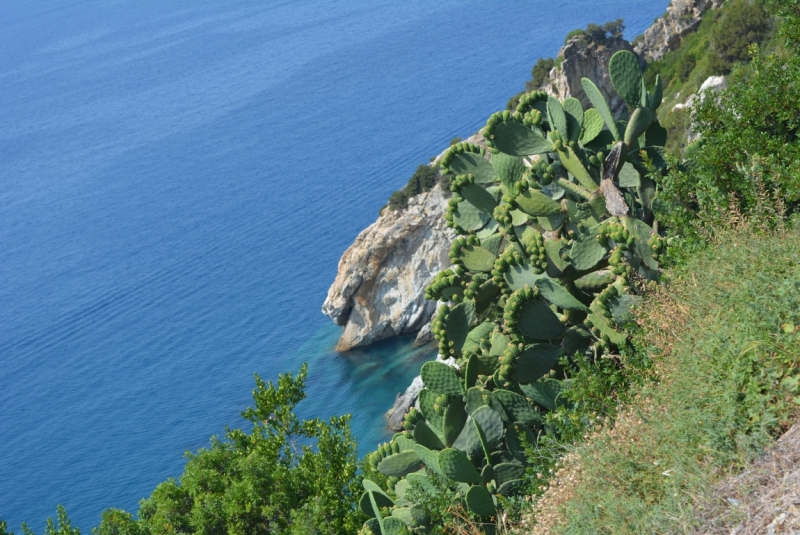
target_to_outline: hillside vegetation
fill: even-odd
[[[439,274],[425,293],[444,302],[432,326],[442,355],[453,357],[457,368],[426,362],[419,408],[408,413],[405,430],[358,462],[347,418],[299,421],[293,411],[304,396],[305,368],[267,384],[257,377],[253,407],[243,413],[249,428],[231,430],[189,458],[182,477],[162,483],[140,505],[138,515],[110,509],[93,532],[99,535],[216,534],[365,534],[520,533],[614,533],[689,532],[701,525],[705,492],[767,447],[794,419],[800,397],[798,336],[800,301],[800,177],[797,133],[800,120],[800,0],[764,4],[733,0],[680,49],[643,73],[628,51],[612,57],[612,82],[629,106],[629,121],[614,121],[604,100],[585,82],[594,107],[585,111],[574,98],[562,103],[538,91],[522,95],[515,110],[493,114],[485,130],[492,162],[481,148],[456,141],[433,173],[420,167],[402,195],[428,190],[438,181],[454,191],[446,218],[460,235],[450,252],[454,267]],[[669,96],[682,94],[713,70],[730,70],[729,88],[697,105],[693,119],[701,139],[680,155],[666,152]],[[61,507],[56,521],[48,521],[46,535],[77,535]],[[583,30],[614,31],[622,21]],[[765,42],[763,49],[742,44],[757,37]],[[11,533],[0,521],[0,535]]]

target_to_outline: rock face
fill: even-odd
[[[673,111],[685,109],[691,112],[695,102],[698,100],[702,103],[707,96],[717,93],[725,88],[727,84],[727,79],[723,76],[711,76],[705,80],[697,92],[689,97],[685,103],[678,103],[672,109]],[[694,123],[691,123],[687,132],[687,143],[691,143],[700,138],[699,133],[696,132]]]
[[[703,15],[708,9],[716,9],[722,5],[723,0],[672,0],[665,14],[654,22],[643,34],[634,49],[639,56],[649,62],[660,60],[666,53],[679,47],[685,36],[694,31],[700,23]]]
[[[629,41],[619,38],[607,39],[605,43],[588,42],[583,36],[576,36],[569,40],[557,55],[562,64],[553,68],[550,73],[551,83],[542,89],[562,100],[571,97],[577,98],[585,108],[592,106],[581,85],[581,79],[585,77],[593,81],[598,87],[610,106],[612,112],[616,118],[626,111],[626,104],[617,94],[613,87],[608,70],[608,63],[613,54],[621,50],[634,51]]]
[[[431,318],[438,304],[424,299],[424,289],[436,273],[450,266],[448,254],[455,233],[446,226],[444,216],[449,196],[437,185],[429,192],[421,194],[411,199],[407,210],[395,211],[387,209],[377,221],[361,232],[341,258],[337,276],[322,307],[323,313],[345,328],[337,346],[337,351],[344,351],[405,333],[419,331]]]
[[[439,304],[424,299],[424,289],[438,272],[451,266],[448,256],[455,232],[447,226],[444,217],[450,193],[444,193],[438,184],[429,192],[420,194],[410,200],[407,209],[400,211],[385,210],[378,220],[359,234],[355,241],[345,252],[340,260],[337,276],[322,307],[323,313],[345,328],[336,349],[344,351],[402,334],[422,331],[416,345],[422,345],[433,339],[428,325]],[[463,141],[485,148],[484,137],[479,133]],[[434,160],[433,165],[444,155],[444,151]]]
[[[428,324],[437,307],[437,303],[424,301],[424,288],[440,270],[450,267],[448,252],[455,233],[445,225],[444,216],[448,196],[437,185],[433,190],[411,199],[407,210],[396,212],[387,209],[378,220],[362,232],[340,260],[338,273],[322,308],[323,313],[345,328],[336,349],[343,351],[402,334],[419,331]],[[657,61],[668,51],[678,47],[685,36],[697,27],[705,11],[719,7],[724,0],[673,0],[666,13],[645,32],[635,48],[624,39],[610,38],[603,43],[594,43],[578,36],[571,39],[559,52],[560,65],[550,72],[551,82],[544,89],[561,100],[571,96],[579,99],[586,108],[590,105],[581,85],[581,79],[585,77],[593,81],[609,103],[616,117],[626,112],[626,104],[615,92],[608,73],[608,61],[617,50],[628,50],[636,52],[642,61]],[[420,332],[418,343],[428,343],[432,337],[429,328]],[[483,146],[483,136],[477,134],[464,141]]]

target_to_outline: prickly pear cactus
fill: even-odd
[[[558,370],[559,359],[581,353],[596,358],[626,343],[625,316],[634,300],[631,281],[656,279],[666,241],[658,234],[651,207],[656,190],[653,175],[663,168],[663,131],[654,113],[661,100],[660,78],[651,94],[645,88],[635,55],[621,50],[610,61],[612,84],[633,110],[628,121],[615,121],[598,88],[586,78],[581,82],[594,108],[585,110],[575,98],[562,102],[539,91],[523,96],[515,112],[505,111],[491,115],[483,131],[489,150],[460,142],[450,148],[442,160],[442,169],[453,176],[446,221],[459,234],[449,251],[452,267],[436,275],[426,291],[426,298],[443,302],[431,326],[443,357],[456,359],[454,368],[438,361],[424,364],[421,374],[425,387],[419,395],[419,410],[412,409],[405,419],[405,431],[367,457],[369,462],[390,479],[386,491],[366,479],[361,507],[373,519],[364,526],[365,533],[427,533],[426,513],[407,498],[408,485],[430,488],[429,478],[441,478],[460,491],[467,510],[486,521],[497,515],[498,496],[512,496],[520,490],[526,463],[523,444],[544,433],[544,414],[558,407],[565,384]]]

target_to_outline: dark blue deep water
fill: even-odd
[[[468,137],[523,86],[537,57],[555,55],[568,30],[624,16],[629,38],[641,32],[666,8],[667,0],[628,0],[369,2],[188,1],[5,1],[0,4],[0,515],[15,531],[25,519],[39,533],[59,502],[86,534],[107,506],[132,510],[161,480],[181,474],[184,452],[205,446],[210,436],[244,423],[238,413],[249,405],[254,372],[269,380],[309,362],[308,398],[298,409],[306,417],[351,413],[362,453],[386,437],[381,416],[431,353],[413,351],[405,338],[343,356],[332,351],[339,331],[319,311],[343,251],[419,164],[441,151],[452,136]]]

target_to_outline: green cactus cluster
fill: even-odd
[[[427,362],[420,371],[425,388],[419,394],[418,408],[408,412],[403,431],[367,458],[373,467],[389,478],[385,489],[366,479],[359,507],[372,518],[364,526],[363,534],[428,533],[430,515],[421,504],[412,502],[408,488],[432,489],[431,478],[440,478],[457,490],[466,509],[489,524],[497,515],[500,498],[518,493],[527,462],[522,444],[547,433],[544,416],[562,403],[560,395],[567,385],[558,362],[580,353],[595,359],[626,343],[625,316],[635,299],[631,279],[655,280],[667,241],[657,233],[651,206],[656,193],[653,170],[663,169],[663,131],[654,113],[662,98],[660,79],[651,94],[644,85],[636,56],[624,50],[613,55],[609,69],[614,88],[633,109],[628,121],[616,121],[597,87],[586,78],[581,82],[593,107],[585,110],[576,98],[562,102],[540,91],[523,95],[516,110],[492,114],[482,132],[488,149],[460,142],[449,149],[441,161],[443,171],[453,176],[446,220],[458,235],[449,254],[453,267],[438,274],[426,290],[426,298],[443,301],[431,325],[441,356],[455,362]]]

